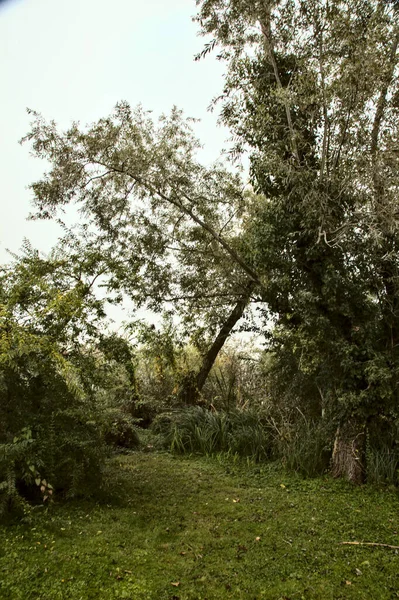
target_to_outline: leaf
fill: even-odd
[[[35,484],[38,486],[40,486],[41,481],[40,478],[35,478]]]

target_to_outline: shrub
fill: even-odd
[[[56,490],[69,495],[80,494],[98,487],[107,450],[102,436],[100,407],[96,397],[93,379],[95,371],[86,359],[88,345],[95,335],[96,310],[101,308],[80,281],[76,280],[69,267],[63,272],[66,262],[56,257],[43,259],[27,245],[25,254],[13,264],[0,269],[0,501],[3,510],[24,504],[24,499],[48,502]]]
[[[105,442],[109,445],[117,448],[134,449],[138,448],[140,445],[140,441],[135,420],[129,415],[124,413],[120,410],[114,410],[108,416],[107,422],[105,426],[104,435]]]

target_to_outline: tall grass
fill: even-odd
[[[378,448],[374,447],[369,447],[366,452],[367,482],[378,485],[384,484],[397,485],[398,481],[399,455],[397,450],[387,447]]]
[[[152,426],[152,431],[163,439],[164,446],[177,453],[198,453],[206,455],[210,455],[222,452],[249,458],[257,462],[270,458],[272,439],[268,426],[259,417],[255,412],[239,410],[225,412],[210,411],[201,407],[190,407],[185,409],[164,414],[157,417]]]
[[[330,465],[332,450],[332,445],[328,438],[328,433],[325,427],[322,423],[313,421],[305,421],[292,429],[290,438],[280,442],[280,452],[283,463],[287,470],[300,473],[306,477],[315,477],[327,471]]]

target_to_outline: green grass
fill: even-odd
[[[102,503],[77,501],[54,505],[47,515],[35,508],[32,523],[3,526],[0,531],[0,598],[13,600],[164,599],[265,599],[276,600],[321,599],[390,599],[399,597],[399,556],[394,549],[341,545],[342,541],[370,541],[399,545],[398,500],[396,492],[365,487],[355,488],[327,477],[311,480],[305,480],[269,467],[255,467],[229,463],[224,460],[174,457],[166,454],[136,453],[114,459],[109,468],[113,474],[109,498]]]

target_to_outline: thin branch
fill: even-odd
[[[85,188],[96,179],[101,179],[105,177],[109,174],[113,172],[113,169],[111,169],[107,171],[98,175],[91,177],[81,186],[83,190],[84,187]],[[91,163],[86,163],[89,164]]]
[[[178,197],[174,198],[160,190],[155,188],[151,184],[141,177],[127,170],[113,166],[112,168],[114,172],[123,174],[135,181],[153,195],[158,197],[177,208],[192,219],[196,223],[213,237],[227,252],[230,256],[249,276],[256,284],[263,288],[258,275],[230,245],[222,236],[215,231],[211,225],[196,215],[191,208],[185,206],[178,196],[182,196],[193,205],[192,199],[185,193],[181,190],[175,190],[172,185],[168,182],[172,190]],[[97,160],[97,163],[106,168],[110,167]]]
[[[399,546],[381,543],[369,542],[364,542],[355,541],[351,542],[341,542],[341,545],[348,545],[365,546],[384,547],[392,549],[399,549]]]
[[[381,187],[381,183],[377,167],[377,157],[378,141],[381,124],[383,120],[386,106],[388,89],[392,82],[396,63],[396,56],[399,40],[399,32],[397,32],[392,43],[389,60],[383,83],[377,104],[373,125],[371,136],[371,144],[370,149],[372,162],[374,186],[377,196]]]
[[[335,170],[339,163],[341,152],[345,142],[348,130],[349,122],[352,112],[353,107],[355,102],[357,91],[357,85],[352,95],[351,100],[346,118],[346,120],[342,134],[341,141],[337,150],[333,165],[333,170]]]
[[[161,299],[164,302],[189,301],[194,300],[202,300],[214,298],[228,298],[230,304],[233,294],[223,293],[216,293],[214,294],[202,294],[185,296],[185,295],[166,298]]]
[[[230,217],[224,224],[219,231],[219,236],[229,224],[235,217],[238,213],[240,209],[235,210],[233,213]]]
[[[321,81],[321,85],[323,101],[323,114],[324,124],[323,131],[322,154],[320,168],[320,182],[323,183],[324,172],[327,166],[327,171],[328,169],[328,154],[327,156],[328,149],[329,121],[327,107],[326,93],[325,78],[324,63],[323,58],[323,35],[320,31],[319,44],[319,61]],[[328,171],[326,176],[328,177]]]
[[[89,284],[88,283],[86,289],[86,293],[87,293],[91,290],[95,283],[97,279],[108,271],[108,269],[109,268],[105,267],[97,273]]]
[[[296,141],[296,137],[291,114],[290,106],[283,87],[279,73],[274,51],[274,47],[271,29],[271,4],[269,0],[265,0],[265,18],[259,20],[262,33],[264,37],[266,50],[269,56],[278,88],[283,92],[282,95],[291,142],[292,150],[294,156],[298,164],[300,163],[299,155]]]

